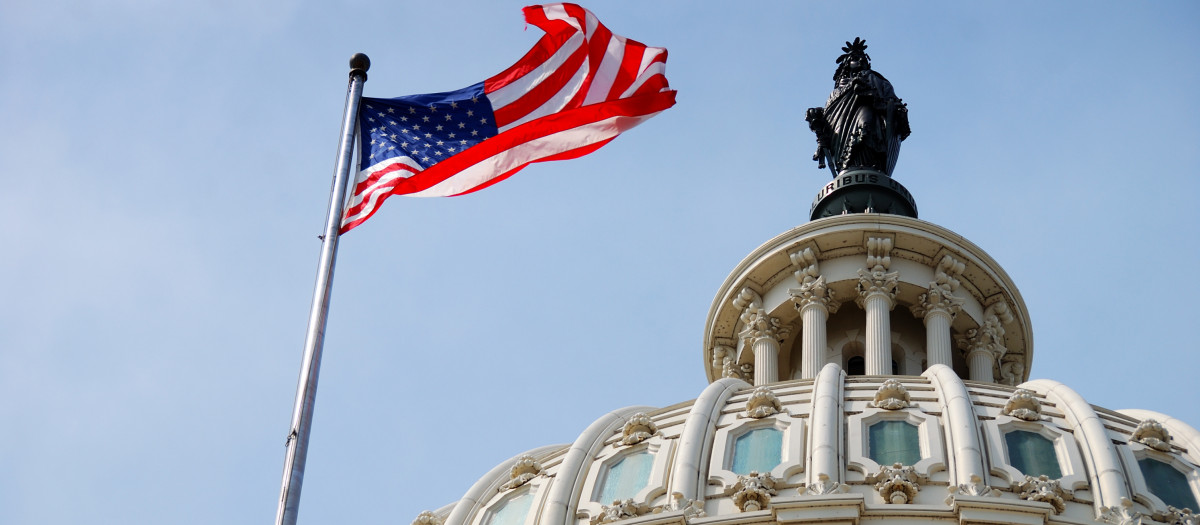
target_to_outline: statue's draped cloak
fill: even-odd
[[[891,174],[895,166],[902,138],[908,134],[906,115],[898,114],[903,111],[891,85],[883,76],[870,69],[846,75],[840,78],[826,105],[825,118],[831,132],[829,148],[827,152],[827,163],[835,176],[843,170],[853,167],[875,168]]]

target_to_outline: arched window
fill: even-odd
[[[1169,464],[1149,458],[1142,458],[1137,461],[1147,487],[1152,493],[1168,505],[1181,509],[1187,508],[1196,511],[1200,509],[1195,496],[1191,489],[1186,475]]]
[[[847,362],[846,373],[851,376],[858,376],[865,375],[865,359],[861,356],[853,356]]]
[[[765,473],[769,472],[782,462],[782,450],[783,432],[775,428],[760,428],[746,433],[740,436],[735,440],[733,461],[731,471],[737,474],[744,475],[754,471]]]
[[[905,421],[880,421],[868,427],[868,438],[869,458],[880,465],[891,465],[898,463],[905,465],[914,465],[921,460],[920,442],[917,426]]]
[[[649,452],[644,450],[626,456],[607,468],[603,475],[598,497],[594,500],[606,505],[618,500],[628,499],[633,497],[648,485],[655,457]]]
[[[1023,474],[1036,477],[1042,475],[1052,479],[1062,478],[1062,474],[1053,441],[1037,433],[1020,430],[1013,430],[1004,435],[1008,453],[1009,463]]]
[[[492,514],[486,525],[524,525],[534,500],[534,493],[530,490],[525,490],[524,493],[512,498],[505,502],[496,510]]]

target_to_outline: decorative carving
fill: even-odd
[[[801,287],[788,290],[791,298],[795,305],[796,309],[801,311],[812,304],[818,304],[825,308],[828,313],[835,313],[840,305],[835,299],[835,292],[827,288],[824,276],[820,275],[817,257],[812,247],[790,254],[792,264],[801,268],[793,274]]]
[[[875,394],[873,403],[876,407],[888,410],[897,410],[907,408],[910,404],[911,398],[907,390],[902,383],[895,379],[887,379],[879,388]]]
[[[1030,421],[1036,421],[1040,420],[1040,413],[1041,405],[1040,401],[1032,391],[1025,389],[1017,389],[1009,398],[1006,402],[1001,413],[1019,419]]]
[[[738,366],[739,373],[742,378],[747,381],[752,381],[754,374],[754,367],[753,363],[743,363]]]
[[[430,511],[427,510],[422,512],[413,520],[412,525],[442,525],[444,522],[444,518],[438,516]]]
[[[1007,352],[1004,342],[1005,331],[1004,324],[1013,322],[1014,318],[1005,302],[999,301],[985,309],[982,324],[978,329],[967,330],[966,336],[958,339],[959,346],[967,353],[968,357],[977,352],[988,352],[994,362],[1004,357]]]
[[[812,159],[819,162],[819,168],[829,167],[834,176],[850,167],[872,168],[887,175],[891,174],[897,160],[901,142],[911,133],[906,106],[895,94],[890,81],[871,69],[869,56],[865,51],[868,45],[860,38],[855,38],[853,43],[847,41],[842,54],[836,61],[839,65],[834,75],[835,86],[825,106],[807,109],[806,120],[816,136],[818,148]]]
[[[523,455],[518,457],[511,469],[510,474],[510,480],[500,487],[500,491],[512,490],[525,484],[544,472],[543,468],[537,460],[531,455]]]
[[[766,338],[782,341],[790,333],[790,329],[786,327],[776,318],[769,315],[763,307],[761,297],[756,293],[748,288],[744,288],[739,295],[733,302],[735,307],[742,309],[741,320],[743,324],[743,328],[739,335],[743,341],[752,344],[759,339]]]
[[[725,366],[725,360],[728,355],[732,358],[735,350],[723,345],[715,345],[712,349],[712,370],[720,377],[726,377],[724,372]]]
[[[740,365],[737,363],[735,350],[727,346],[719,345],[714,347],[713,356],[713,364],[714,370],[721,378],[733,378],[742,379],[752,377],[752,365],[748,364]]]
[[[1152,516],[1154,520],[1170,525],[1196,525],[1200,524],[1200,517],[1189,509],[1179,509],[1169,505],[1166,512],[1158,511],[1154,512]]]
[[[768,473],[760,474],[756,470],[747,475],[739,476],[736,484],[730,489],[735,505],[744,512],[750,512],[765,509],[770,501],[771,497],[777,494],[775,488],[777,480]]]
[[[945,501],[945,505],[953,505],[954,499],[956,495],[998,497],[1001,492],[989,486],[977,475],[971,475],[968,482],[947,487],[949,494]]]
[[[758,419],[773,415],[782,411],[782,406],[777,396],[771,391],[765,387],[759,387],[754,390],[747,402],[745,411],[747,416]]]
[[[875,483],[874,487],[882,498],[885,503],[898,504],[910,503],[914,500],[919,489],[920,477],[913,466],[905,466],[900,463],[896,463],[891,466],[880,466],[880,472],[868,477],[867,481]]]
[[[935,280],[930,283],[928,292],[919,296],[918,303],[910,307],[911,312],[918,318],[923,318],[930,313],[936,311],[945,311],[952,319],[961,309],[964,299],[952,295],[960,286],[959,278],[965,267],[964,263],[959,262],[948,255],[944,255],[935,270]]]
[[[849,487],[842,483],[831,481],[827,474],[822,473],[818,475],[818,481],[809,485],[800,487],[798,490],[804,495],[821,495],[845,493],[849,491]]]
[[[671,512],[682,511],[685,518],[694,518],[705,517],[704,504],[704,500],[695,500],[684,498],[682,493],[676,492],[672,494],[671,501],[654,511],[656,512]]]
[[[602,505],[600,514],[592,518],[591,525],[598,525],[649,514],[654,510],[651,507],[642,503],[635,503],[633,499],[616,500],[610,505]]]
[[[622,436],[621,443],[624,445],[633,445],[646,440],[658,432],[657,426],[655,424],[647,414],[639,412],[631,416],[622,429]]]
[[[1100,507],[1100,514],[1098,520],[1115,525],[1142,525],[1143,515],[1133,509],[1133,502],[1126,498],[1121,498],[1120,506],[1109,507],[1103,506]]]
[[[1050,504],[1054,509],[1055,514],[1061,514],[1065,509],[1065,499],[1071,499],[1070,495],[1064,491],[1058,479],[1050,479],[1045,475],[1041,475],[1035,478],[1027,475],[1023,482],[1013,484],[1015,489],[1020,491],[1020,497],[1025,500],[1038,501]]]
[[[1168,432],[1162,424],[1153,419],[1147,419],[1138,424],[1130,439],[1143,444],[1153,449],[1165,452],[1170,451],[1170,436]]]
[[[1023,380],[1025,372],[1024,356],[1016,354],[1008,354],[1002,361],[1000,367],[1002,382],[1010,386],[1015,386]]]
[[[859,306],[865,308],[865,299],[869,296],[875,294],[883,294],[887,296],[890,304],[894,306],[893,301],[898,283],[899,272],[887,272],[890,268],[890,253],[893,242],[891,238],[883,238],[869,237],[867,243],[867,262],[866,267],[858,270],[859,280],[857,285],[858,297],[856,301]]]

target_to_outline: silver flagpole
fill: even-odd
[[[331,195],[320,255],[318,271],[305,341],[305,346],[289,433],[286,444],[287,450],[282,479],[282,487],[275,525],[295,525],[297,518],[318,380],[338,239],[353,154],[355,130],[362,92],[370,62],[365,54],[357,53],[350,60],[350,78]]]

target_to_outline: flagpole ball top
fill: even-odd
[[[350,59],[349,64],[351,68],[350,74],[353,76],[356,73],[360,73],[365,74],[369,70],[370,62],[368,56],[362,53],[355,53]]]

